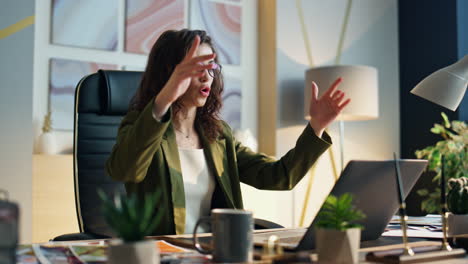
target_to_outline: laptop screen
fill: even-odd
[[[336,196],[349,192],[354,196],[353,202],[357,209],[361,210],[367,217],[359,222],[364,226],[361,236],[361,240],[374,240],[380,237],[392,217],[397,211],[399,207],[397,186],[396,179],[395,164],[395,160],[375,161],[351,160],[347,165],[330,193]],[[427,165],[427,160],[417,160],[401,159],[399,162],[403,187],[404,197],[406,198]],[[298,246],[300,250],[313,249],[315,246],[314,226],[317,219],[314,219]]]
[[[395,160],[377,161],[352,160],[347,165],[330,193],[336,196],[339,196],[345,193],[351,193],[354,198],[354,205],[366,215],[366,218],[360,222],[364,226],[361,237],[362,240],[373,240],[378,239],[393,216],[397,211],[399,207],[396,181]],[[254,231],[254,241],[255,245],[265,245],[271,235],[275,235],[279,237],[279,244],[289,250],[310,250],[315,248],[315,225],[316,219],[314,219],[308,228],[294,228],[278,229],[278,231],[266,230],[258,230]],[[399,160],[404,195],[405,199],[428,164],[426,160]],[[175,243],[182,240],[181,244],[185,246],[192,243],[192,238],[190,234],[183,237],[178,236],[170,243]],[[202,237],[202,242],[208,244],[212,241],[211,235]],[[166,239],[173,236],[167,236]]]

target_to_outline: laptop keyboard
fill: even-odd
[[[257,245],[264,245],[267,243],[270,236],[275,235],[278,237],[278,242],[283,246],[289,247],[292,248],[296,247],[299,243],[307,230],[306,228],[296,228],[298,229],[294,229],[275,231],[271,232],[261,233],[254,234],[254,243]]]
[[[303,236],[295,236],[293,237],[287,237],[279,238],[279,243],[293,244],[297,244],[301,241],[302,237]],[[266,240],[265,242],[267,242]]]

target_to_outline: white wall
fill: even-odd
[[[11,200],[18,202],[20,207],[20,242],[29,242],[31,238],[32,178],[32,93],[33,67],[34,27],[33,25],[0,39],[0,122],[1,126],[0,149],[0,188],[9,191]],[[0,11],[0,29],[4,29],[34,14],[34,1],[27,0],[3,1]]]
[[[397,0],[361,0],[353,2],[341,60],[341,64],[359,64],[377,67],[379,76],[379,116],[378,120],[351,122],[345,123],[345,161],[352,159],[391,159],[393,151],[399,153],[399,100]],[[304,72],[309,67],[295,1],[287,0],[277,0],[277,59],[278,105],[277,156],[281,156],[292,147],[307,122],[303,118],[303,104]],[[323,0],[302,1],[304,17],[310,40],[313,59],[316,66],[332,64],[335,58],[340,32],[344,17],[347,0],[327,1]],[[257,193],[256,204],[264,203],[264,211],[256,216],[267,218],[287,226],[294,226],[298,225],[302,207],[304,203],[305,189],[310,176],[307,176],[293,192],[265,192]],[[333,185],[334,179],[328,154],[322,156],[316,168],[309,205],[307,211],[305,225],[308,225]],[[333,148],[339,170],[338,135],[337,124],[330,126],[330,132],[334,141]]]
[[[393,151],[399,153],[399,97],[397,0],[361,0],[353,2],[341,60],[341,64],[359,64],[377,67],[379,76],[379,116],[378,120],[349,122],[345,122],[345,161],[352,159],[391,159]],[[279,109],[279,131],[290,130],[292,126],[305,123],[301,106],[291,109],[292,105],[302,106],[304,72],[308,64],[294,1],[278,0],[278,57]],[[316,66],[320,66],[332,64],[335,58],[341,27],[344,17],[347,1],[342,0],[334,1],[302,1],[305,22],[310,40],[313,59]],[[331,172],[330,162],[328,155],[324,155],[316,170],[305,224],[309,223],[333,185],[334,178]],[[294,194],[296,198],[295,211],[298,216],[303,204],[304,191],[307,181],[303,181]],[[335,159],[339,162],[338,135],[336,123],[330,129],[334,142]],[[288,148],[282,137],[278,137],[280,148]],[[292,130],[290,136],[298,135],[298,130]],[[299,220],[297,216],[294,220],[297,225]]]

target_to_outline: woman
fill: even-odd
[[[107,171],[113,179],[125,182],[127,191],[141,194],[158,190],[162,193],[156,213],[163,215],[153,235],[191,233],[198,217],[209,215],[211,208],[243,208],[240,181],[260,189],[277,190],[290,190],[298,183],[317,159],[331,145],[331,138],[323,131],[350,101],[344,100],[344,93],[335,89],[342,80],[338,79],[321,98],[317,99],[318,87],[312,83],[313,95],[309,112],[314,118],[310,121],[297,141],[296,146],[278,161],[263,154],[256,153],[236,141],[229,126],[218,118],[221,105],[221,96],[223,89],[221,66],[217,63],[216,54],[209,36],[203,31],[180,30],[182,31],[168,31],[162,34],[151,50],[141,84],[131,103],[129,112],[123,120],[118,132],[117,142],[107,163]]]

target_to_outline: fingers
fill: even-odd
[[[342,103],[344,96],[345,98],[345,94],[343,91],[337,90],[333,95],[331,98],[331,99],[338,110],[339,111],[341,111],[350,101],[350,99],[349,98],[343,102]]]
[[[337,90],[331,97],[332,100],[338,102],[340,102],[343,98],[345,95],[345,93],[340,90]]]
[[[185,75],[186,72],[200,71],[202,72],[207,69],[213,69],[218,66],[217,65],[212,63],[206,64],[201,64],[202,62],[207,61],[213,60],[216,56],[216,54],[210,54],[206,55],[200,56],[190,59],[189,61],[183,62],[176,66],[176,68],[175,72],[177,72],[182,75]]]
[[[200,43],[200,37],[197,35],[196,34],[194,41],[193,39],[192,45],[185,58],[193,58],[195,55]]]
[[[316,83],[314,82],[312,82],[312,101],[317,101],[318,97],[318,87]]]
[[[338,110],[341,112],[344,107],[345,107],[350,103],[351,99],[349,98],[343,102],[342,103],[338,105]]]
[[[180,72],[193,71],[202,71],[215,68],[218,66],[215,64],[212,63],[208,64],[189,64],[181,65],[179,70]]]
[[[187,65],[183,68],[179,69],[179,74],[182,78],[195,77],[199,77],[205,74],[205,70],[213,69],[217,67],[217,65],[215,64],[197,64],[193,65]]]
[[[214,53],[210,54],[201,56],[194,57],[187,61],[188,64],[195,64],[201,62],[210,61],[208,60],[213,60],[216,56],[216,54]]]
[[[323,95],[324,96],[331,97],[331,96],[337,88],[340,83],[341,83],[343,79],[341,77],[337,79],[336,79],[332,85],[327,89]]]

